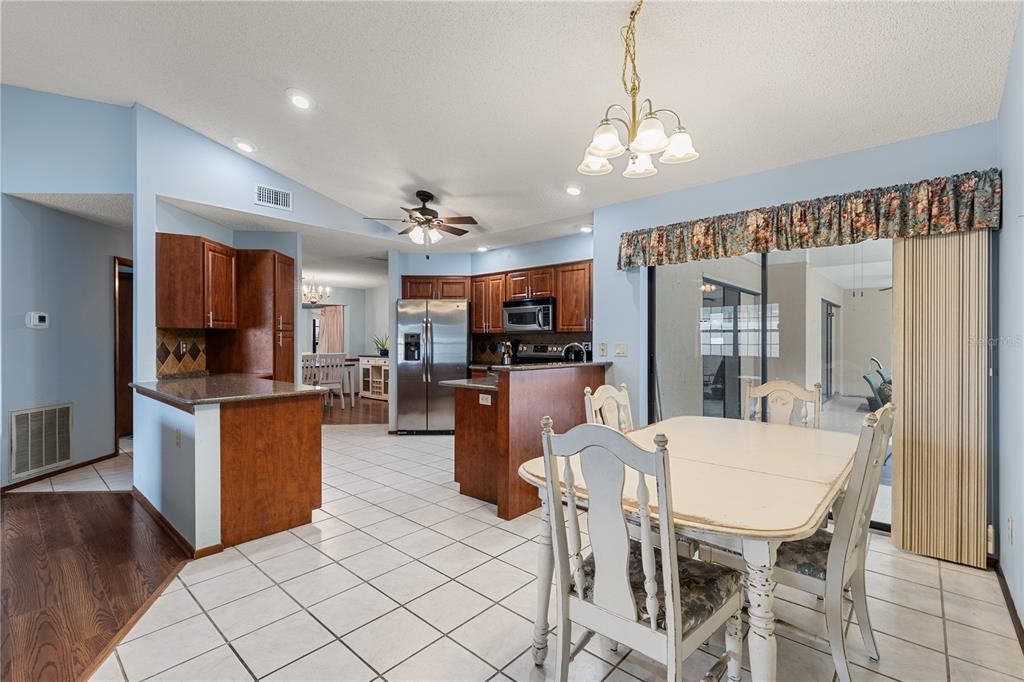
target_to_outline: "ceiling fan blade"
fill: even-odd
[[[471,216],[458,216],[456,217],[449,217],[441,219],[443,222],[450,225],[457,225],[461,224],[470,225],[476,225],[479,223]]]
[[[406,222],[406,219],[379,218],[368,217],[364,217],[364,219],[369,220],[379,221],[402,222]]]
[[[447,224],[443,223],[443,224],[436,225],[436,229],[457,236],[461,236],[467,234],[468,230],[451,226]]]
[[[412,208],[401,207],[410,217],[418,221],[422,220],[424,217],[418,209]]]
[[[416,225],[412,225],[398,233],[400,235],[404,235],[409,233],[413,231],[417,226]]]

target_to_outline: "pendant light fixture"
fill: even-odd
[[[314,277],[309,284],[303,283],[301,289],[302,300],[304,304],[316,305],[328,299],[331,294],[331,288],[327,286],[318,285]]]
[[[618,104],[610,104],[596,129],[577,170],[581,174],[590,176],[603,175],[612,171],[610,160],[630,151],[628,164],[622,175],[627,178],[640,178],[653,176],[659,171],[653,164],[652,155],[661,154],[659,162],[665,164],[678,164],[693,161],[699,156],[677,113],[670,109],[655,109],[651,99],[645,99],[638,105],[640,79],[637,69],[637,55],[635,39],[635,23],[645,0],[639,0],[630,13],[628,24],[621,31],[625,52],[622,71],[622,83],[626,94],[630,99],[630,109]],[[676,125],[671,136],[667,135],[659,115],[668,114],[674,118]],[[616,124],[621,125],[626,135],[627,144],[623,144]],[[624,118],[611,115],[616,110],[620,111]]]

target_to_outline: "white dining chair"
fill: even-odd
[[[319,380],[317,369],[317,364],[316,355],[312,353],[303,353],[301,357],[301,371],[302,383],[306,385],[317,385]]]
[[[742,659],[741,574],[733,569],[660,551],[655,545],[673,547],[675,531],[672,511],[667,440],[663,434],[655,438],[656,450],[647,451],[613,428],[597,424],[582,424],[561,435],[555,435],[551,418],[542,419],[542,436],[548,500],[566,499],[568,505],[549,503],[555,563],[558,643],[556,664],[560,681],[567,681],[570,661],[597,634],[622,643],[668,666],[667,679],[681,681],[682,662],[722,626],[726,624],[726,652],[708,673],[719,678],[726,669],[731,682],[740,680]],[[583,556],[574,458],[587,487],[587,529],[590,539],[590,552]],[[623,485],[636,499],[624,501],[638,510],[640,529],[638,540],[631,540],[624,512]],[[650,483],[654,483],[660,538],[654,539]],[[574,647],[570,640],[574,622],[585,631]]]
[[[866,652],[873,660],[879,660],[879,655],[871,624],[865,588],[865,562],[868,549],[870,521],[893,428],[893,408],[890,404],[866,417],[860,435],[850,477],[842,501],[833,506],[836,522],[832,531],[822,527],[807,539],[779,544],[773,578],[778,583],[813,594],[824,600],[827,637],[839,682],[851,680],[843,633],[843,595],[848,586]],[[714,552],[712,561],[739,568],[743,565],[742,558],[728,553]]]
[[[628,433],[634,429],[628,391],[624,383],[617,388],[610,385],[601,385],[594,391],[589,387],[585,387],[584,396],[587,422],[607,425],[623,433]]]
[[[345,398],[344,381],[349,372],[346,366],[346,353],[322,353],[317,355],[317,360],[320,386],[328,389],[327,393],[329,404],[333,407],[333,400],[334,390],[337,389],[341,400],[341,407],[345,410]]]
[[[759,421],[761,417],[761,398],[767,398],[768,409],[767,418],[770,423],[791,424],[797,402],[801,403],[800,422],[803,426],[810,426],[808,411],[809,405],[813,405],[813,428],[820,428],[821,404],[821,384],[817,382],[811,390],[788,380],[773,380],[755,387],[751,379],[744,379],[744,398],[742,406],[743,419],[748,420]],[[754,403],[753,414],[750,409],[752,399]]]

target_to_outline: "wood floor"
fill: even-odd
[[[2,508],[2,579],[0,583],[0,679],[4,681],[86,679],[185,563],[184,553],[127,492],[71,492],[67,493],[19,493],[0,496]]]
[[[354,407],[346,401],[346,407],[342,410],[340,399],[335,395],[333,407],[324,406],[322,413],[323,417],[322,424],[329,425],[376,424],[388,424],[388,402],[384,401],[362,398],[357,396]]]

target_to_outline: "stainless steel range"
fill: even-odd
[[[592,349],[590,341],[552,344],[540,344],[536,343],[520,344],[515,356],[515,364],[544,364],[566,362],[579,362],[592,360]]]

